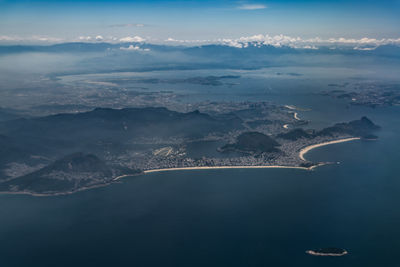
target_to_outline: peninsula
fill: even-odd
[[[49,195],[73,193],[85,189],[106,185],[117,181],[124,177],[162,171],[254,168],[280,168],[310,170],[327,163],[309,161],[303,156],[312,149],[327,145],[356,140],[364,137],[369,138],[379,127],[366,117],[345,123],[339,123],[321,130],[306,130],[298,127],[307,123],[293,116],[293,107],[289,108],[262,102],[258,103],[246,102],[242,103],[221,103],[203,104],[200,111],[182,112],[172,111],[165,108],[139,108],[113,109],[97,108],[91,111],[73,114],[60,114],[28,119],[17,119],[0,122],[0,193],[23,193],[39,195]],[[282,125],[292,125],[288,129]]]

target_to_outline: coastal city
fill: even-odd
[[[4,146],[13,153],[3,165],[2,173],[5,177],[0,183],[0,190],[19,193],[51,194],[69,193],[110,183],[123,177],[158,171],[215,168],[293,168],[307,170],[329,163],[309,160],[304,155],[312,149],[320,146],[362,139],[377,139],[373,133],[380,128],[366,117],[354,121],[339,123],[323,129],[309,129],[307,120],[303,120],[301,115],[306,109],[290,105],[279,105],[268,102],[214,102],[191,103],[189,112],[172,111],[163,107],[113,109],[109,108],[98,108],[85,112],[52,115],[30,119],[24,128],[20,128],[19,119],[0,126],[4,132],[12,131],[14,139],[3,138]],[[43,144],[34,153],[18,148],[17,142],[22,142],[27,131],[31,138]],[[43,184],[47,185],[36,189],[31,187],[30,179],[43,179]],[[49,139],[53,144],[49,148],[42,138]],[[41,132],[43,128],[50,129],[45,133]]]

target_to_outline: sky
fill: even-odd
[[[14,43],[35,42],[98,41],[118,41],[124,38],[137,38],[135,40],[159,43],[177,41],[199,42],[226,39],[234,39],[259,35],[267,36],[288,36],[292,38],[341,38],[350,39],[373,38],[377,39],[388,38],[400,39],[400,0],[335,0],[320,1],[312,0],[297,1],[293,0],[249,1],[208,0],[174,1],[149,0],[145,1],[109,0],[97,1],[87,0],[83,1],[71,0],[24,0],[18,1],[0,0],[0,42]]]

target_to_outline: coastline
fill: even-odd
[[[36,193],[27,191],[17,192],[0,192],[0,194],[7,194],[39,196],[39,197],[50,196],[54,196],[67,195],[86,190],[106,186],[123,178],[127,177],[158,172],[174,171],[197,170],[204,170],[227,169],[296,169],[300,170],[311,171],[316,168],[330,163],[325,162],[321,162],[316,164],[309,167],[294,166],[276,165],[259,165],[253,166],[249,165],[237,166],[207,166],[189,167],[167,168],[144,170],[143,172],[136,174],[131,174],[121,175],[114,178],[108,183],[100,184],[82,188],[73,191],[54,193]],[[362,139],[359,137],[354,137],[352,138],[348,138],[335,140],[312,145],[305,147],[299,151],[299,158],[304,161],[308,161],[303,157],[307,153],[312,149],[328,145],[340,143]]]
[[[84,187],[71,191],[62,192],[50,193],[38,193],[27,191],[15,191],[17,192],[9,191],[4,191],[0,192],[0,195],[25,195],[37,197],[44,197],[61,196],[70,195],[75,193],[92,189],[97,188],[105,187],[112,183],[113,182],[107,182],[109,183],[98,184],[86,187]]]
[[[159,169],[146,170],[141,173],[137,174],[131,174],[123,175],[116,177],[107,183],[101,184],[80,188],[76,190],[64,192],[50,193],[38,193],[27,191],[18,191],[14,192],[10,191],[4,191],[0,192],[0,195],[27,195],[37,197],[63,196],[73,194],[78,192],[107,186],[122,179],[126,177],[136,176],[149,173],[158,172],[172,171],[189,170],[225,169],[247,169],[251,168],[255,169],[262,168],[281,168],[292,169],[311,170],[326,163],[322,163],[309,167],[283,166],[276,165],[266,166],[213,166],[208,167],[204,166],[196,167],[169,168]]]
[[[304,161],[306,161],[306,159],[304,157],[304,155],[313,149],[324,146],[334,144],[358,140],[362,139],[359,137],[351,137],[353,138],[348,138],[335,140],[321,143],[308,146],[300,150],[299,154],[299,158]]]
[[[272,168],[276,168],[308,170],[312,170],[317,167],[322,166],[328,163],[319,163],[310,167],[293,166],[275,165],[271,165],[249,166],[206,166],[192,167],[170,168],[155,169],[147,170],[143,171],[144,174],[156,172],[174,171],[187,170],[198,170],[221,169],[251,169]],[[304,161],[308,161],[304,157],[304,155],[313,149],[316,148],[328,145],[358,140],[362,139],[359,137],[351,137],[353,138],[348,138],[329,141],[308,146],[300,150],[299,154],[299,158]],[[123,176],[115,178],[115,180],[122,178],[130,175],[123,175]]]
[[[347,250],[346,252],[345,250],[344,252],[339,254],[335,253],[326,253],[316,252],[312,250],[307,250],[306,253],[310,255],[317,256],[329,256],[338,257],[343,256],[348,254]]]
[[[137,174],[127,174],[125,175],[121,175],[112,179],[112,181],[117,181],[123,178],[130,176],[139,175]]]
[[[143,171],[144,174],[156,172],[174,171],[187,170],[197,170],[228,169],[251,169],[272,168],[279,168],[292,169],[311,170],[317,166],[319,165],[317,165],[310,167],[291,166],[271,165],[266,165],[254,166],[248,165],[250,166],[243,165],[245,166],[206,166],[192,167],[172,168],[167,168],[157,169],[147,170]]]

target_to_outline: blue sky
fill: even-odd
[[[52,1],[46,0],[36,1],[32,0],[18,1],[0,0],[0,35],[4,39],[24,39],[45,37],[63,40],[74,40],[80,36],[96,36],[121,38],[125,36],[140,36],[148,40],[156,40],[160,41],[170,38],[186,40],[197,40],[225,38],[235,38],[260,34],[298,36],[305,38],[317,37],[326,38],[360,38],[364,37],[373,38],[400,38],[400,0],[360,1],[329,0],[321,1],[310,0],[298,1],[291,0],[283,1],[272,0],[268,1],[210,1],[206,0],[200,1],[126,1],[122,0],[112,1],[107,0],[99,1]]]

